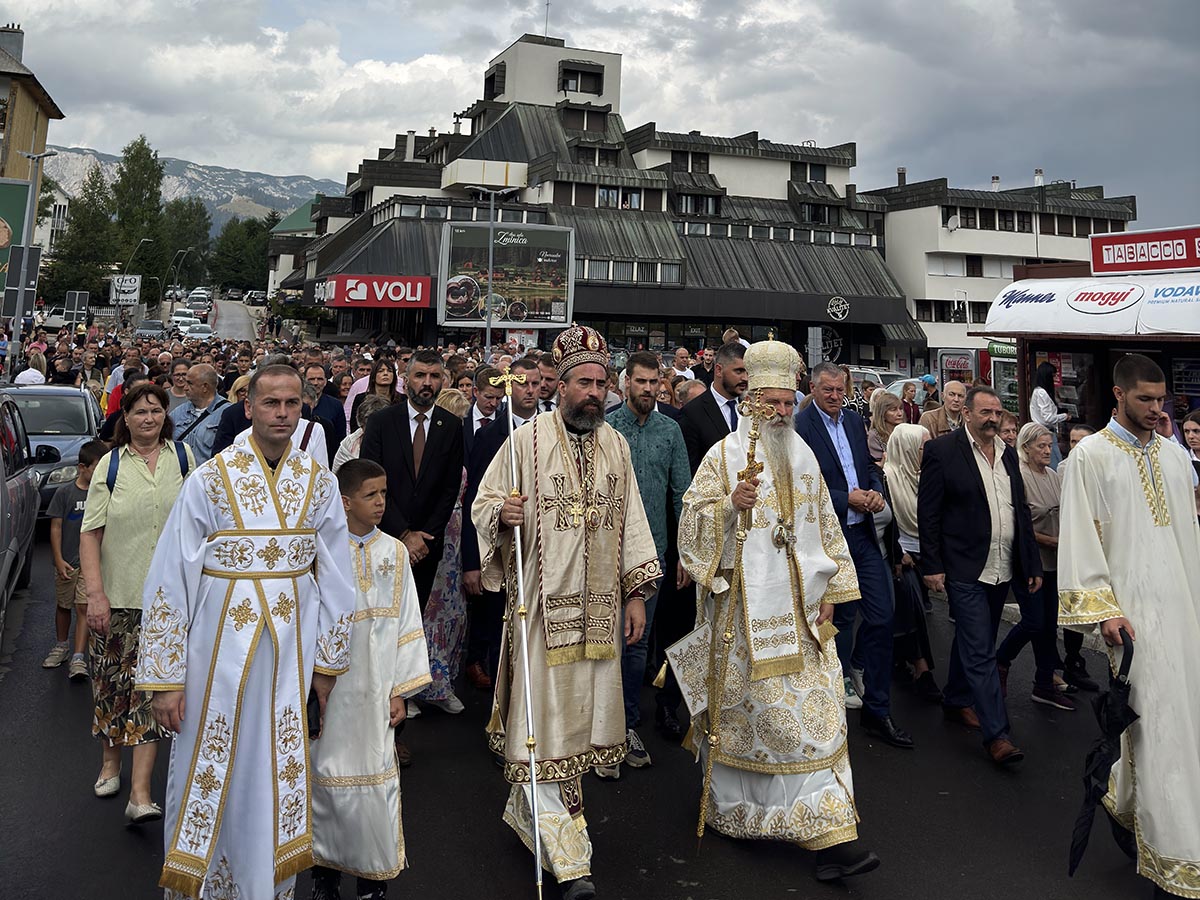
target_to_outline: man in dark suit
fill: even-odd
[[[492,385],[490,379],[501,374],[498,369],[484,366],[476,370],[474,375],[475,399],[463,422],[464,450],[464,460],[469,460],[478,435],[497,420],[497,415],[504,397],[504,390],[502,386]],[[464,526],[469,517],[464,515]]]
[[[877,541],[873,516],[884,509],[882,480],[869,455],[864,422],[857,413],[843,407],[846,381],[840,367],[824,361],[812,369],[812,402],[796,414],[796,430],[815,454],[857,571],[861,600],[837,605],[833,620],[839,631],[836,641],[844,675],[862,672],[861,724],[868,732],[897,747],[912,748],[912,737],[895,725],[890,712],[890,685],[892,672],[894,599],[891,577]],[[847,705],[852,707],[857,692],[847,683]],[[856,636],[852,630],[859,611],[863,619]]]
[[[382,530],[402,540],[408,549],[420,606],[424,610],[442,553],[445,531],[459,492],[463,469],[462,420],[433,403],[443,384],[444,372],[440,355],[431,349],[414,353],[409,366],[405,398],[372,416],[365,425],[360,457],[380,463],[387,473],[387,504],[381,524]]]
[[[305,365],[303,374],[306,382],[314,387],[318,396],[313,408],[313,415],[329,423],[331,441],[329,445],[330,458],[334,455],[347,433],[345,412],[341,401],[324,393],[328,381],[323,364],[311,362]]]
[[[980,386],[969,390],[963,412],[964,427],[925,444],[918,493],[918,522],[921,551],[920,567],[928,589],[947,592],[956,627],[944,696],[944,710],[948,719],[982,730],[986,750],[997,765],[1019,762],[1024,754],[1010,741],[1007,715],[995,655],[995,644],[1001,613],[1013,578],[1023,578],[1031,594],[1040,590],[1042,569],[1016,453],[997,437],[1002,405],[993,389]]]
[[[707,450],[737,428],[737,405],[745,391],[748,382],[744,359],[745,346],[735,340],[721,347],[715,356],[713,384],[710,389],[683,407],[679,421],[683,434],[691,468],[694,475]]]

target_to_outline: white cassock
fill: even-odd
[[[1122,756],[1113,768],[1104,805],[1138,839],[1138,872],[1171,894],[1200,899],[1200,710],[1196,699],[1200,694],[1200,537],[1192,485],[1193,468],[1186,450],[1155,435],[1145,451],[1129,442],[1110,426],[1083,439],[1071,453],[1062,493],[1058,562],[1060,625],[1089,625],[1124,615],[1136,631],[1135,652],[1130,672],[1130,705],[1141,717],[1122,735]],[[1111,663],[1117,667],[1121,650],[1110,650]]]
[[[301,418],[291,436],[292,447],[311,456],[323,466],[327,466],[331,461],[328,451],[324,428],[311,420]],[[244,444],[249,438],[251,434],[251,428],[246,428],[234,438],[233,445]]]
[[[708,710],[694,718],[689,745],[698,755],[711,753],[713,761],[707,823],[730,837],[785,840],[814,851],[857,839],[857,816],[848,750],[843,681],[831,624],[816,625],[821,603],[849,602],[860,597],[855,569],[814,454],[787,425],[788,464],[774,472],[760,442],[756,456],[764,468],[740,560],[735,539],[742,521],[729,498],[746,463],[750,418],[741,417],[738,430],[709,449],[684,497],[679,532],[680,561],[706,593],[695,641],[675,671],[691,707],[698,709],[697,696],[704,695]],[[721,706],[713,743],[714,706]],[[707,641],[702,639],[706,622],[712,631]]]
[[[315,862],[366,879],[385,881],[395,877],[406,865],[401,817],[400,779],[395,756],[394,730],[389,724],[390,698],[410,698],[431,682],[428,652],[419,604],[404,543],[376,529],[367,535],[349,537],[357,586],[349,671],[340,678],[327,703],[323,736],[311,744],[313,776],[312,807]]]
[[[164,822],[166,857],[160,882],[170,898],[186,897],[291,900],[296,873],[312,865],[306,701],[313,671],[337,676],[348,668],[354,602],[346,519],[334,477],[306,454],[291,450],[272,473],[253,442],[232,445],[196,469],[186,481],[158,542],[145,585],[143,623],[136,680],[139,689],[154,691],[184,690],[186,707],[181,731],[172,743]]]

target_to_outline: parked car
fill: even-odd
[[[850,371],[855,384],[856,392],[861,392],[862,383],[867,380],[873,381],[879,387],[886,387],[895,381],[904,379],[906,376],[902,373],[896,371],[873,367],[859,367],[851,366]]]
[[[243,301],[245,305],[252,306],[264,306],[267,302],[266,291],[250,291],[246,293]]]
[[[5,385],[0,391],[0,475],[4,486],[0,493],[0,634],[2,634],[8,606],[14,591],[28,587],[31,579],[32,553],[38,508],[38,475],[20,410],[14,400],[15,386]],[[48,463],[57,461],[57,450],[51,446],[38,451],[42,461]]]
[[[225,291],[224,299],[231,301],[240,301],[243,297],[243,290],[239,288],[230,288]]]
[[[152,319],[147,319],[139,323],[134,333],[135,339],[148,338],[154,340],[162,339],[168,337],[167,329],[162,320]]]
[[[8,389],[19,411],[34,452],[34,468],[38,474],[39,507],[38,518],[44,519],[51,498],[60,485],[73,482],[77,476],[78,452],[81,446],[98,435],[105,419],[94,397],[87,389],[63,385],[13,385]],[[57,460],[39,460],[44,447],[57,450]]]
[[[189,327],[184,333],[184,337],[191,340],[207,340],[212,338],[216,335],[211,326],[204,323],[199,323]]]
[[[192,317],[196,318],[205,323],[209,316],[211,304],[207,300],[199,299],[200,300],[193,299],[188,301],[187,311],[191,313]]]

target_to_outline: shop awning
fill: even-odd
[[[1034,279],[1015,282],[1001,291],[992,303],[986,324],[981,333],[988,336],[1053,334],[1091,337],[1143,335],[1200,337],[1200,273],[1164,275],[1126,276],[1080,279]]]

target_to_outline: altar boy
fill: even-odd
[[[387,883],[406,866],[401,818],[400,785],[395,755],[394,730],[405,718],[405,701],[431,682],[425,635],[406,548],[402,542],[378,529],[386,504],[387,482],[385,470],[373,461],[357,459],[346,462],[336,473],[349,529],[357,596],[349,668],[328,700],[322,735],[312,743],[312,807],[314,853],[312,900],[339,900],[341,872],[356,875],[358,899],[380,900],[386,896]]]

